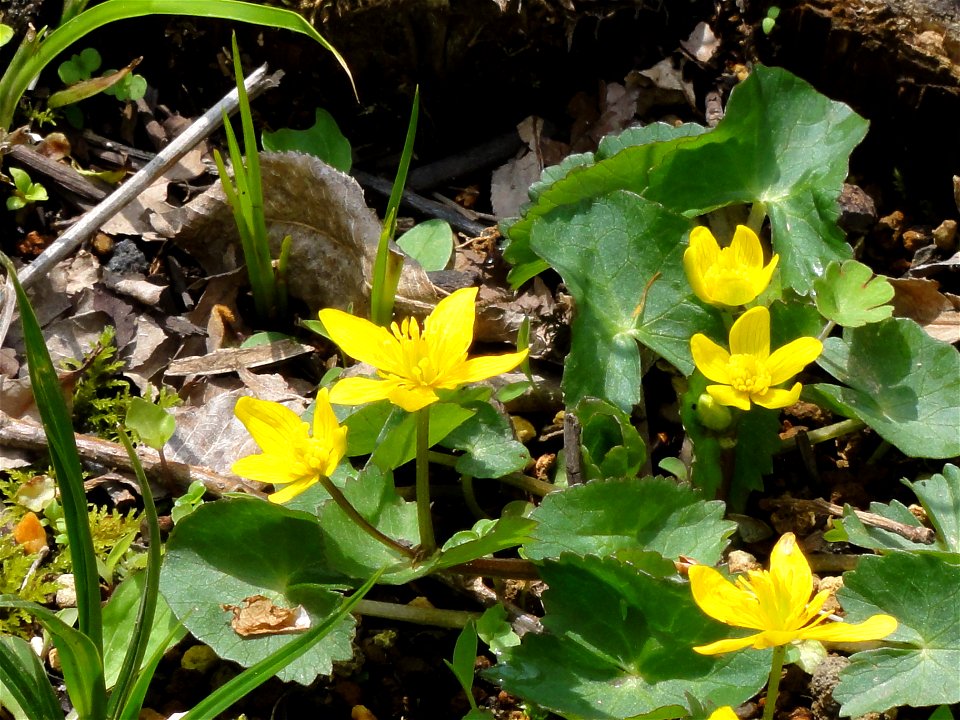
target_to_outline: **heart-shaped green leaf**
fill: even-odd
[[[841,264],[832,261],[827,267],[823,276],[813,281],[817,307],[823,316],[845,327],[856,327],[886,319],[892,315],[893,307],[887,304],[894,296],[894,287],[883,277],[874,277],[870,268],[854,260],[848,260]]]

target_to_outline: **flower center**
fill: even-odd
[[[422,335],[420,327],[415,318],[405,318],[399,327],[396,322],[391,324],[391,331],[400,343],[403,372],[400,378],[413,385],[430,386],[436,381],[439,371],[430,355],[429,346]]]
[[[769,388],[771,377],[763,362],[753,355],[745,354],[735,354],[730,357],[729,366],[730,384],[735,390],[754,395],[764,394]]]
[[[705,284],[709,288],[716,288],[727,287],[728,291],[734,288],[739,291],[749,291],[752,287],[752,271],[741,264],[725,263],[721,260],[707,269],[704,275]]]
[[[328,444],[319,439],[308,437],[298,443],[297,452],[302,462],[309,472],[317,474],[325,474],[330,455],[330,448]]]

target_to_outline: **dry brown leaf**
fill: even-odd
[[[313,348],[290,339],[284,339],[252,347],[242,348],[223,348],[202,356],[180,358],[171,362],[166,372],[167,376],[204,375],[215,375],[235,372],[242,368],[254,368],[276,363],[311,352]]]
[[[271,599],[261,595],[255,595],[242,600],[239,606],[222,604],[221,609],[234,613],[230,625],[236,633],[243,637],[251,637],[300,633],[310,628],[310,617],[302,607],[286,608],[275,605]]]
[[[699,22],[691,33],[687,40],[680,40],[680,46],[696,60],[701,63],[707,63],[713,56],[719,48],[720,42],[708,24],[704,22]]]
[[[37,516],[34,512],[27,512],[13,529],[13,536],[16,542],[23,547],[25,552],[29,554],[35,554],[47,547],[47,540],[46,533]]]
[[[889,279],[895,290],[895,295],[892,301],[894,316],[914,319],[931,337],[949,343],[960,343],[960,296],[940,293],[938,281],[921,278]]]

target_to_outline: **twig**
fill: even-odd
[[[242,492],[265,498],[264,493],[241,480],[221,475],[207,468],[168,461],[166,465],[170,477],[185,490],[192,481],[200,481],[210,493],[218,496],[230,492]],[[49,446],[42,426],[31,421],[16,419],[0,412],[0,446],[46,452]],[[75,434],[79,457],[84,461],[95,463],[117,470],[132,471],[129,458],[121,445],[86,435]],[[137,451],[146,473],[150,477],[161,480],[165,477],[159,453],[151,448],[140,447]]]
[[[892,532],[913,542],[932,545],[935,541],[935,530],[926,527],[909,525],[889,519],[877,514],[858,510],[852,510],[857,518],[866,525]],[[842,518],[844,512],[844,507],[819,498],[812,500],[788,498],[766,499],[760,503],[762,507],[791,507],[801,511],[810,511]]]

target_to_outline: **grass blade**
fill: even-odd
[[[23,639],[16,637],[1,637],[0,642],[0,683],[12,698],[29,717],[38,720],[63,720],[63,713],[41,662],[28,643]]]
[[[51,462],[55,470],[57,485],[60,491],[77,592],[78,619],[80,631],[92,641],[98,652],[102,652],[102,628],[99,579],[89,523],[87,503],[71,417],[66,405],[58,378],[45,343],[35,314],[24,291],[17,278],[12,262],[0,252],[0,261],[5,267],[14,287],[21,319],[32,390],[49,446]]]
[[[130,459],[144,503],[144,511],[147,521],[149,542],[145,582],[132,637],[107,708],[108,718],[116,718],[126,705],[134,686],[134,681],[146,651],[154,620],[159,590],[160,570],[162,558],[162,542],[157,512],[146,476],[139,458],[130,441],[126,429],[120,428],[118,435]]]
[[[380,570],[350,597],[344,599],[339,609],[320,623],[263,660],[253,665],[215,691],[183,716],[180,720],[202,720],[216,716],[238,700],[266,681],[329,633],[332,628],[348,613],[353,609],[378,580],[384,570]]]
[[[179,15],[214,18],[284,29],[303,34],[310,37],[332,53],[347,74],[356,96],[356,89],[352,76],[344,59],[303,17],[293,11],[236,0],[138,0],[134,3],[127,0],[107,0],[80,13],[47,35],[34,52],[21,56],[9,65],[0,80],[0,128],[10,128],[18,102],[35,77],[64,50],[97,28],[116,21],[152,15]]]

